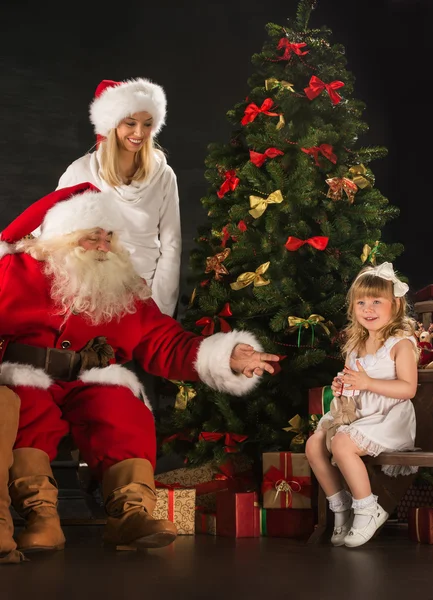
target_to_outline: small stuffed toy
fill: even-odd
[[[334,396],[334,397],[330,405],[330,412],[333,419],[326,420],[322,423],[322,427],[326,432],[326,445],[329,452],[331,452],[331,441],[338,429],[342,425],[348,425],[358,419],[356,403],[356,398],[352,395],[342,395],[340,396]]]
[[[418,345],[421,350],[419,361],[419,367],[425,369],[429,369],[433,368],[433,346],[431,342],[431,334],[427,331],[424,330],[420,332],[418,340]]]

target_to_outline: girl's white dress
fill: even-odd
[[[343,425],[338,428],[338,432],[343,432],[349,435],[354,442],[369,455],[376,456],[383,452],[402,451],[410,451],[415,449],[416,420],[413,403],[409,400],[395,399],[367,391],[362,391],[355,397],[359,418],[350,425]],[[356,361],[358,360],[370,378],[396,380],[396,369],[395,362],[390,356],[391,349],[404,338],[412,341],[416,348],[416,339],[412,337],[390,337],[374,355],[370,354],[363,357],[357,357],[355,351],[349,355],[347,363],[352,370],[357,370]],[[383,465],[381,470],[390,476],[405,475],[418,471],[418,467]],[[321,430],[321,425],[324,421],[333,419],[329,411],[320,420],[317,427],[317,431]]]

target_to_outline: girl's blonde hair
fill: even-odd
[[[116,129],[111,129],[108,134],[106,139],[100,142],[101,146],[101,155],[100,162],[102,177],[112,187],[120,186],[124,183],[119,174],[119,147],[116,133]],[[141,149],[136,152],[134,157],[135,159],[136,170],[133,177],[134,181],[143,182],[148,178],[154,167],[154,160],[155,153],[164,154],[158,143],[150,135],[145,141]]]
[[[358,352],[364,348],[368,337],[368,330],[357,321],[355,314],[355,304],[362,297],[384,297],[392,300],[392,315],[390,320],[378,333],[378,339],[382,344],[391,336],[403,337],[415,335],[416,321],[408,316],[408,305],[404,296],[396,298],[393,291],[393,282],[367,272],[373,267],[365,267],[360,272],[352,284],[347,295],[347,307],[348,324],[343,332],[345,339],[343,350],[345,356],[354,351]]]

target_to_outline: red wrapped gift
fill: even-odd
[[[223,491],[217,493],[216,498],[217,507],[216,514],[216,535],[220,536],[241,538],[246,537],[260,537],[260,509],[257,492],[237,492]]]
[[[410,508],[408,515],[408,529],[409,537],[412,541],[429,544],[433,544],[433,508],[427,507],[420,508]]]
[[[415,293],[414,300],[416,302],[421,302],[431,300],[433,299],[433,284],[430,284]]]
[[[201,534],[216,535],[216,513],[212,512],[208,512],[203,510],[196,510],[195,517],[195,534]]]
[[[313,533],[315,522],[313,509],[294,509],[290,510],[282,509],[275,509],[269,510],[262,508],[260,511],[260,527],[262,536],[277,537],[285,537],[295,539],[302,539],[307,538]]]
[[[310,388],[308,392],[308,405],[309,421],[311,433],[313,433],[317,426],[317,424],[321,417],[330,410],[330,405],[333,398],[333,394],[331,386]]]
[[[263,502],[263,507],[272,509],[285,508],[311,509],[311,470],[307,459],[305,453],[279,452],[269,452],[263,454],[263,480],[262,484]]]

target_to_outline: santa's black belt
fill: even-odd
[[[46,348],[38,347],[30,345],[11,342],[7,346],[3,358],[3,362],[10,362],[30,365],[36,368],[42,369],[50,376],[54,379],[66,381],[72,381],[77,379],[81,364],[81,358],[80,353],[68,349]]]

